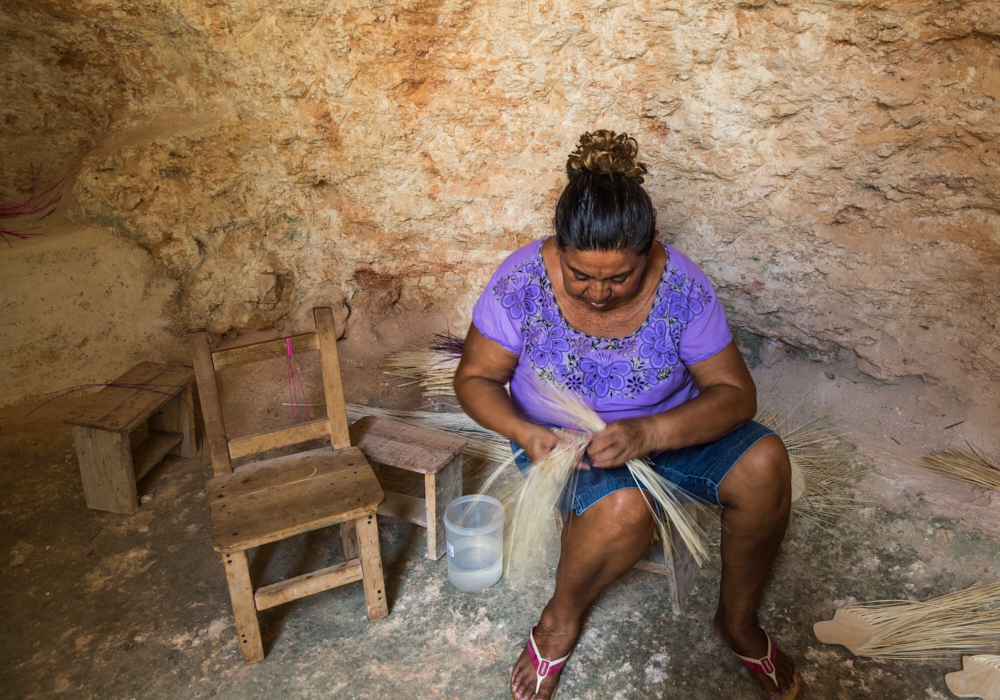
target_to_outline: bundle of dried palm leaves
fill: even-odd
[[[813,627],[818,640],[824,643],[845,645],[856,656],[903,659],[930,659],[965,653],[1000,651],[1000,582],[987,585],[976,584],[964,590],[922,602],[908,601],[880,601],[854,604],[838,609],[833,620],[818,623]]]
[[[535,377],[538,398],[546,404],[547,413],[556,421],[567,426],[567,430],[556,431],[563,441],[544,458],[533,464],[527,478],[519,490],[509,533],[506,538],[508,567],[519,568],[520,564],[533,555],[538,540],[551,520],[552,509],[567,488],[572,489],[572,480],[589,444],[589,435],[601,430],[607,426],[597,413],[583,403],[575,393],[561,391],[554,386]],[[646,501],[662,538],[668,538],[667,522],[674,527],[697,562],[702,565],[707,559],[707,551],[703,543],[704,535],[697,522],[678,500],[679,488],[659,475],[646,458],[629,460],[626,465],[639,487],[650,496]],[[509,461],[497,469],[479,491],[486,493]]]
[[[814,420],[798,423],[790,417],[781,417],[775,410],[765,409],[755,419],[775,431],[786,445],[792,467],[793,494],[793,513],[801,516],[824,528],[840,525],[843,519],[859,518],[858,512],[872,504],[854,496],[854,482],[870,470],[861,466],[854,451],[835,431]]]
[[[936,452],[925,456],[920,466],[939,474],[946,476],[977,486],[1000,492],[1000,467],[993,464],[982,454],[977,451],[970,445],[968,449],[955,449]]]
[[[381,363],[384,374],[404,379],[403,386],[416,384],[421,385],[423,396],[455,396],[453,385],[455,372],[460,361],[465,340],[449,333],[436,333],[433,342],[428,346],[414,345],[386,356]]]

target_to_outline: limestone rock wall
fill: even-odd
[[[716,284],[735,325],[826,358],[841,354],[878,379],[917,374],[953,381],[967,372],[1000,377],[1000,106],[1000,6],[990,1],[873,0],[705,2],[701,0],[428,0],[423,2],[190,0],[66,0],[46,3],[12,0],[0,8],[4,40],[0,116],[8,193],[27,184],[29,169],[47,147],[59,164],[79,163],[71,207],[76,220],[112,228],[147,251],[180,284],[170,312],[179,326],[242,331],[271,326],[311,299],[380,299],[379,310],[403,296],[447,306],[460,326],[493,268],[513,247],[548,233],[567,155],[581,132],[601,127],[629,131],[640,143],[662,235],[701,264]]]

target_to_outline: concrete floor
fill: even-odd
[[[26,405],[0,410],[0,551],[7,553],[0,578],[0,686],[5,697],[142,698],[506,698],[509,670],[550,591],[556,551],[544,553],[537,580],[505,580],[481,594],[456,591],[447,581],[446,560],[425,561],[422,530],[386,519],[379,527],[391,616],[368,624],[360,582],[265,612],[261,617],[267,657],[261,664],[243,665],[237,644],[222,567],[211,545],[203,487],[212,472],[208,460],[169,458],[142,481],[139,492],[153,497],[131,518],[86,509],[69,428],[58,421],[75,400],[63,398],[22,421]],[[827,618],[844,602],[912,596],[921,599],[997,577],[999,542],[930,511],[922,496],[898,489],[837,537],[797,519],[787,539],[762,610],[762,620],[783,649],[797,660],[807,685],[806,698],[950,698],[942,676],[961,667],[958,657],[933,663],[854,659],[845,649],[820,645],[812,635],[812,623]],[[595,605],[561,683],[560,699],[652,698],[757,699],[743,667],[713,637],[710,626],[720,573],[716,545],[713,560],[703,569],[683,616],[672,616],[664,579],[635,569],[606,591]],[[259,584],[329,565],[341,557],[339,535],[321,531],[257,551],[251,566]],[[871,495],[885,492],[885,477],[873,472],[858,487]]]

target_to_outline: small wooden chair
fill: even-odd
[[[360,448],[367,458],[377,464],[424,474],[425,497],[421,498],[385,491],[385,498],[377,514],[412,522],[426,530],[427,558],[437,560],[445,553],[446,541],[443,519],[445,509],[450,502],[462,495],[462,453],[468,441],[441,431],[431,430],[389,419],[367,416],[350,425],[351,442]]]
[[[271,432],[235,438],[227,437],[216,380],[216,369],[284,356],[287,351],[286,338],[211,351],[205,331],[191,333],[192,354],[215,476],[207,485],[214,548],[221,553],[244,661],[248,663],[263,660],[264,654],[256,612],[362,579],[370,622],[388,615],[378,537],[376,512],[384,494],[362,451],[350,445],[332,311],[328,308],[314,308],[316,332],[291,337],[293,352],[319,350],[329,417]],[[246,552],[251,548],[335,524],[343,524],[356,538],[344,563],[253,590]],[[329,436],[333,446],[257,462],[233,469],[232,460]]]

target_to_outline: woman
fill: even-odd
[[[730,333],[722,307],[703,272],[681,253],[656,241],[655,209],[641,185],[646,166],[636,161],[637,145],[628,135],[599,131],[584,135],[567,164],[569,181],[556,207],[555,237],[529,244],[506,258],[476,304],[454,386],[460,403],[474,420],[520,444],[531,462],[541,460],[559,441],[548,426],[558,427],[532,389],[532,373],[580,395],[609,425],[593,436],[587,454],[594,468],[579,472],[574,493],[563,500],[573,507],[563,534],[555,589],[512,672],[510,694],[518,700],[552,698],[563,665],[580,635],[582,615],[604,588],[633,566],[648,548],[654,526],[646,501],[623,464],[634,457],[651,456],[659,473],[703,501],[723,506],[721,591],[713,628],[721,640],[742,659],[764,698],[800,698],[803,683],[792,661],[778,650],[757,622],[757,607],[787,525],[790,505],[790,466],[782,441],[769,430],[751,420],[756,412],[756,388]]]

